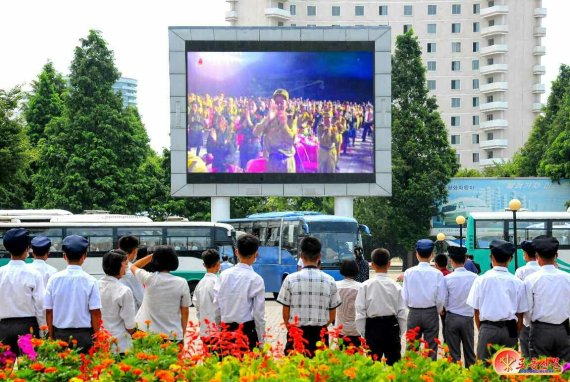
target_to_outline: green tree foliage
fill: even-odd
[[[439,113],[436,100],[428,95],[425,74],[426,70],[421,61],[421,52],[417,37],[411,31],[397,37],[395,53],[392,60],[392,134],[393,194],[391,198],[359,199],[356,204],[356,215],[361,222],[369,225],[377,241],[372,245],[383,245],[389,248],[396,254],[402,255],[412,249],[415,241],[429,234],[430,220],[437,210],[436,206],[447,199],[447,185],[459,167],[455,153],[448,141],[447,131]]]
[[[460,168],[454,176],[454,177],[463,178],[482,177],[482,173],[475,169],[469,168]]]
[[[0,208],[6,209],[19,208],[23,208],[27,196],[29,195],[26,186],[26,173],[31,158],[29,142],[24,131],[24,125],[18,113],[23,95],[20,88],[18,87],[10,90],[4,90],[0,89]]]
[[[236,197],[231,199],[230,213],[232,218],[241,218],[251,214],[257,213],[281,211],[315,211],[330,214],[334,214],[334,198],[330,197],[320,198],[322,197],[267,197],[260,198]]]

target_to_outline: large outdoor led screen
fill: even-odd
[[[186,125],[187,171],[189,183],[281,183],[285,182],[316,183],[375,182],[374,87],[374,42],[300,42],[188,41],[186,47],[187,121]]]

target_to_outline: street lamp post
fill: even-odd
[[[459,225],[460,229],[460,247],[464,246],[463,245],[463,225],[464,225],[466,220],[464,216],[460,215],[458,217],[457,215],[455,222]]]
[[[512,211],[513,215],[513,227],[514,231],[513,236],[514,246],[515,250],[514,255],[514,266],[515,272],[518,268],[518,264],[517,241],[517,227],[516,222],[517,224],[516,215],[517,211],[521,208],[521,204],[520,200],[516,199],[512,199],[509,203],[509,210]]]
[[[440,232],[436,236],[437,240],[436,245],[436,253],[438,254],[442,254],[445,252],[446,248],[445,241],[444,243],[445,238],[445,234]]]

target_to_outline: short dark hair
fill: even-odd
[[[316,261],[321,253],[322,247],[321,242],[317,238],[310,236],[303,238],[300,244],[301,255],[306,257],[309,261]]]
[[[380,267],[382,267],[387,265],[390,259],[390,253],[387,249],[383,248],[377,248],[372,251],[371,255],[371,259],[374,264]]]
[[[102,266],[104,271],[106,275],[111,276],[115,276],[119,275],[122,264],[127,258],[127,253],[122,250],[112,250],[104,254],[102,261]]]
[[[507,253],[499,252],[494,252],[496,253],[491,252],[491,256],[493,256],[495,260],[499,263],[505,263],[510,262],[511,258],[512,260],[513,255]]]
[[[153,269],[158,272],[165,271],[173,271],[177,269],[179,265],[178,257],[175,250],[170,246],[161,245],[155,247],[152,261]]]
[[[137,255],[136,260],[138,260],[147,256],[154,253],[154,247],[148,247],[144,246],[146,247],[140,247],[137,252]],[[144,265],[143,269],[149,272],[154,272],[154,268],[152,264],[152,261],[145,266]]]
[[[359,271],[358,265],[355,260],[351,260],[345,259],[346,260],[342,260],[340,267],[340,274],[345,277],[353,278],[357,276]]]
[[[228,261],[229,259],[229,257],[227,255],[223,255],[222,258],[223,261]]]
[[[439,254],[435,256],[434,260],[436,264],[440,267],[447,267],[448,263],[448,259],[446,255],[444,254]]]
[[[83,255],[87,255],[88,251],[80,252],[67,251],[63,250],[64,254],[67,258],[70,261],[74,261],[72,262],[79,261]]]
[[[203,251],[201,256],[205,266],[207,269],[214,267],[220,260],[219,252],[215,249],[208,249],[204,251]]]
[[[240,256],[247,258],[253,256],[257,251],[259,247],[259,239],[255,236],[251,234],[243,234],[237,241],[237,249]]]
[[[137,237],[130,235],[132,236],[123,236],[119,239],[118,244],[119,248],[124,251],[128,254],[132,252],[133,250],[139,246],[139,241]]]
[[[35,247],[37,248],[32,248],[32,254],[37,257],[42,257],[49,253],[50,251],[50,247]]]
[[[422,258],[424,259],[428,258],[432,255],[433,251],[434,250],[422,250],[416,249],[417,254]]]

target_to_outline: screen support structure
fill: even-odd
[[[211,197],[211,222],[217,222],[217,221],[230,219],[230,197]]]
[[[353,217],[353,197],[334,197],[334,214],[338,216]]]

